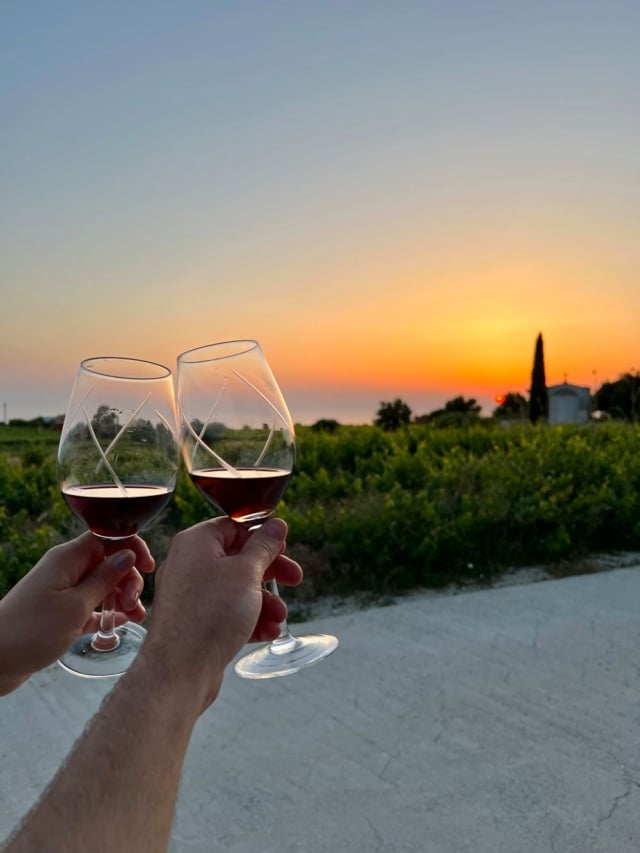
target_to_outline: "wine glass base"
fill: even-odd
[[[283,676],[294,673],[323,659],[332,653],[338,647],[338,639],[332,635],[322,634],[316,634],[291,638],[291,642],[278,648],[278,643],[267,644],[244,656],[235,663],[235,672],[241,677],[249,679],[264,679]]]
[[[61,667],[71,674],[87,678],[107,678],[122,675],[129,667],[135,658],[143,643],[147,632],[142,626],[132,622],[128,622],[115,629],[119,640],[118,644],[114,649],[103,651],[95,648],[93,644],[96,633],[82,635],[58,660]]]

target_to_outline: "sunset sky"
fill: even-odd
[[[0,397],[9,418],[63,413],[78,361],[90,355],[129,355],[159,360],[172,368],[180,351],[217,340],[259,338],[298,423],[331,416],[345,423],[372,422],[380,402],[402,397],[418,415],[431,411],[458,394],[478,399],[490,413],[496,393],[528,390],[536,336],[543,333],[548,385],[568,381],[591,387],[640,367],[640,7],[636,0],[539,0],[390,2],[158,0],[3,0],[0,4],[0,283],[2,291]]]

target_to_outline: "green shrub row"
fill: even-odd
[[[442,429],[432,425],[413,424],[391,434],[374,426],[342,427],[327,432],[299,426],[297,468],[278,513],[288,521],[290,552],[302,562],[306,577],[301,596],[369,592],[377,595],[460,582],[488,580],[510,567],[577,559],[593,553],[640,549],[640,426],[627,424],[592,424],[582,427],[509,426],[482,422],[471,426]],[[54,543],[76,533],[79,528],[58,493],[55,477],[55,448],[50,445],[27,444],[0,449],[0,594],[4,593]],[[173,533],[213,514],[182,471],[175,497],[165,515],[145,533],[158,560],[162,559]]]
[[[58,491],[55,476],[55,449],[49,446],[28,443],[17,450],[14,446],[9,454],[5,449],[0,455],[0,596],[4,595],[8,590],[42,555],[48,548],[64,539],[67,535],[73,522]]]
[[[640,428],[616,423],[583,427],[479,426],[446,430],[414,425],[396,433],[383,433],[372,427],[342,428],[333,436],[300,429],[299,465],[280,512],[291,525],[290,541],[310,552],[324,554],[323,569],[313,581],[317,593],[365,590],[379,593],[438,586],[464,580],[485,580],[511,567],[575,559],[591,553],[640,548]]]

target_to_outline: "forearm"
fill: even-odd
[[[15,835],[3,850],[7,853],[23,853],[45,850],[63,850],[67,853],[84,853],[98,845],[105,849],[162,851],[166,849],[171,829],[182,766],[193,727],[200,711],[196,691],[187,685],[167,685],[158,672],[142,661],[125,675],[106,699],[39,802],[27,816]]]

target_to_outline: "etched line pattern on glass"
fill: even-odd
[[[121,495],[125,498],[130,493],[127,486],[123,484],[109,458],[109,454],[116,449],[119,442],[152,396],[150,392],[138,406],[133,410],[128,419],[121,427],[105,449],[103,449],[93,427],[92,419],[83,402],[90,396],[94,389],[90,388],[81,403],[89,434],[95,446],[100,458],[96,466],[97,475],[103,465],[112,477],[114,484],[119,490]],[[162,413],[155,409],[154,413],[171,432],[172,427]]]

